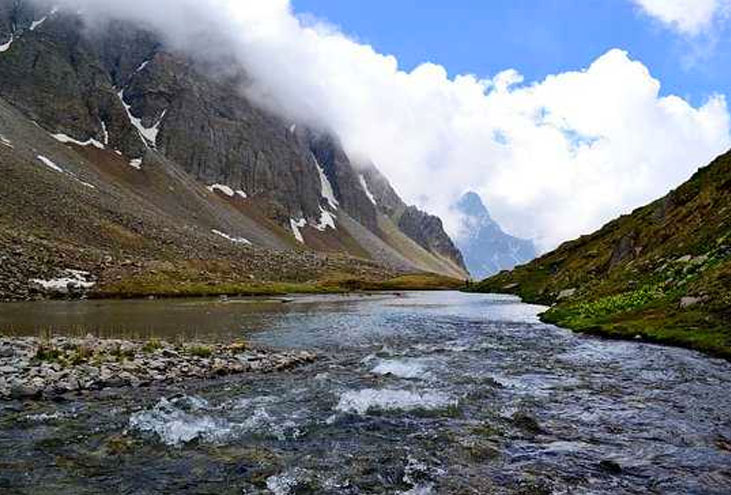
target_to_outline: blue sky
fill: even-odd
[[[541,80],[547,75],[583,68],[611,48],[620,48],[629,52],[631,57],[644,63],[662,84],[662,95],[675,94],[697,105],[715,93],[727,94],[731,83],[731,71],[727,63],[731,54],[731,43],[728,31],[719,29],[693,37],[684,35],[646,14],[629,0],[443,0],[292,0],[297,14],[310,13],[341,27],[345,33],[361,42],[371,44],[378,52],[396,55],[402,67],[408,70],[425,61],[440,63],[453,75],[470,72],[482,77],[491,76],[505,69],[515,68],[530,81]]]

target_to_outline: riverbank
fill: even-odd
[[[562,299],[548,299],[518,285],[507,284],[498,277],[483,282],[468,292],[516,294],[526,303],[532,304],[553,305],[539,316],[541,321],[581,333],[614,340],[633,340],[699,351],[707,355],[731,361],[731,331],[723,311],[715,311],[710,299],[691,298],[676,294],[666,294],[645,288],[618,294],[612,294],[596,298],[590,293],[581,294],[573,291]]]
[[[202,281],[179,278],[170,274],[149,273],[114,283],[104,284],[89,291],[85,296],[94,299],[131,299],[148,297],[171,298],[215,297],[222,296],[236,297],[259,296],[283,296],[295,294],[331,294],[361,292],[396,291],[455,290],[464,288],[464,281],[432,273],[404,274],[387,278],[376,278],[343,276],[329,276],[318,280],[303,282],[246,282],[242,283],[222,281]]]
[[[287,280],[259,280],[254,277],[241,276],[239,272],[203,269],[197,270],[168,268],[164,269],[151,268],[98,274],[94,272],[75,269],[66,269],[44,279],[30,279],[26,287],[9,292],[0,292],[0,302],[9,302],[54,299],[70,300],[79,299],[197,298],[216,297],[283,296],[295,294],[328,294],[387,291],[456,290],[465,287],[465,281],[434,273],[402,273],[362,270],[357,276],[346,272],[326,272],[305,280],[294,278]]]
[[[315,361],[316,354],[305,351],[274,351],[252,347],[244,342],[225,344],[204,344],[192,342],[173,343],[154,339],[143,341],[112,339],[100,339],[90,335],[84,338],[56,337],[47,339],[34,337],[0,337],[0,399],[44,398],[49,399],[61,396],[108,388],[131,387],[138,388],[156,384],[180,382],[185,380],[204,379],[251,372],[264,373],[289,369]]]

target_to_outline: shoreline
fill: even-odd
[[[197,342],[173,343],[156,339],[146,340],[104,339],[88,335],[84,338],[62,337],[45,338],[0,336],[0,400],[27,399],[53,400],[64,396],[111,388],[134,388],[199,379],[206,379],[246,373],[267,373],[286,370],[314,362],[317,358],[317,354],[307,351],[280,351],[254,347],[242,341],[226,344],[206,344]]]
[[[548,307],[548,309],[538,315],[541,322],[559,327],[576,333],[613,341],[631,341],[689,350],[698,352],[709,358],[722,359],[731,362],[731,349],[728,345],[707,339],[714,337],[722,338],[716,327],[707,319],[708,314],[701,312],[689,313],[686,320],[679,319],[672,311],[660,311],[649,319],[641,312],[620,313],[604,319],[595,319],[584,321],[572,318],[573,312],[563,304],[555,304],[549,307],[550,301],[537,297],[531,297],[516,290],[479,290],[473,289],[461,291],[467,293],[492,294],[517,296],[524,304],[535,304]],[[700,331],[696,328],[704,324],[708,327]]]
[[[283,297],[297,295],[314,295],[372,293],[391,291],[431,291],[460,290],[465,288],[465,281],[441,275],[429,273],[403,274],[402,275],[384,280],[370,280],[359,278],[340,278],[326,279],[309,282],[219,283],[205,283],[174,279],[164,280],[126,279],[118,283],[94,285],[84,289],[72,284],[65,286],[50,286],[44,289],[36,286],[33,297],[18,296],[0,300],[0,304],[5,303],[57,300],[118,300],[151,299],[212,298],[219,297],[242,298],[253,297]]]

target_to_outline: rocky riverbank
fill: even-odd
[[[227,344],[173,343],[155,340],[139,341],[104,339],[88,336],[84,338],[57,337],[48,339],[29,337],[0,337],[0,400],[15,398],[51,398],[85,391],[124,387],[142,387],[154,384],[178,382],[190,379],[203,379],[249,372],[264,373],[289,369],[315,360],[317,355],[304,351],[275,351],[253,348],[242,342]]]

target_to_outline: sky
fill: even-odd
[[[378,52],[396,54],[403,69],[410,70],[424,62],[434,62],[443,65],[451,76],[470,72],[485,78],[510,67],[523,74],[527,81],[539,81],[548,75],[581,68],[612,48],[621,48],[629,52],[632,57],[642,61],[663,84],[662,94],[676,94],[697,104],[709,96],[731,86],[731,74],[727,62],[731,53],[731,37],[720,22],[702,36],[679,36],[678,29],[669,28],[659,17],[649,15],[640,3],[627,0],[449,0],[293,0],[294,11],[300,14],[311,14],[336,24],[347,34],[363,43],[372,45]],[[672,4],[674,0],[655,0],[657,5]],[[688,4],[703,4],[705,0],[688,0]]]
[[[46,0],[81,10],[91,24],[112,17],[145,23],[162,34],[170,47],[199,57],[237,59],[251,77],[243,93],[288,121],[325,129],[339,137],[354,163],[375,162],[405,200],[442,217],[449,233],[459,238],[459,217],[452,205],[469,189],[481,194],[496,221],[512,234],[533,239],[541,250],[549,250],[562,242],[593,231],[615,217],[658,198],[688,179],[697,169],[731,147],[731,119],[727,105],[729,33],[730,0],[398,0],[272,0]]]

